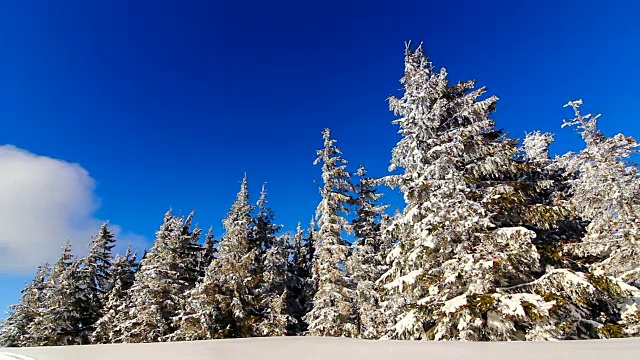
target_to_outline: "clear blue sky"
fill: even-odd
[[[278,222],[293,230],[297,221],[309,222],[319,198],[316,184],[320,169],[312,165],[316,149],[322,145],[321,130],[329,126],[354,170],[362,162],[374,176],[385,175],[392,147],[398,139],[385,98],[397,93],[402,72],[404,40],[423,41],[435,65],[447,67],[452,80],[475,79],[499,97],[496,123],[517,138],[535,129],[557,133],[556,153],[579,148],[582,140],[569,129],[560,129],[561,120],[573,114],[562,107],[569,99],[584,98],[586,111],[603,113],[601,124],[605,133],[623,132],[639,138],[640,78],[637,62],[640,51],[640,1],[616,1],[330,1],[266,2],[198,1],[19,1],[0,3],[0,144],[10,144],[35,154],[80,164],[96,182],[95,192],[101,200],[94,217],[112,221],[126,231],[151,239],[169,205],[182,214],[196,208],[198,221],[203,228],[213,224],[220,236],[222,220],[235,196],[245,171],[255,199],[263,182],[268,182],[269,198]],[[0,274],[0,309],[16,301],[23,285],[31,275],[8,273]],[[389,197],[398,205],[398,195]]]

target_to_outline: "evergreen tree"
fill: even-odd
[[[355,185],[356,196],[353,200],[356,216],[351,223],[355,237],[352,253],[347,262],[346,269],[356,285],[355,303],[357,322],[359,328],[358,332],[362,338],[377,339],[384,335],[386,318],[380,310],[383,301],[381,284],[375,282],[387,271],[385,260],[389,247],[382,238],[380,221],[385,207],[377,204],[382,194],[378,194],[375,188],[375,178],[367,177],[365,168],[361,165],[357,172],[359,183]]]
[[[288,256],[291,260],[288,264],[288,272],[287,291],[289,295],[286,306],[294,321],[290,325],[288,333],[294,335],[302,335],[306,330],[306,324],[303,320],[310,298],[308,300],[306,290],[307,282],[310,278],[310,270],[307,253],[308,249],[304,242],[304,233],[301,224],[298,223],[290,248],[290,255]]]
[[[515,193],[507,180],[518,172],[514,160],[517,149],[514,142],[494,129],[494,123],[490,116],[497,100],[495,96],[479,99],[485,92],[484,88],[476,89],[473,80],[448,86],[446,69],[436,72],[420,46],[415,52],[408,47],[405,59],[404,97],[389,99],[390,107],[399,118],[393,122],[399,125],[402,138],[393,150],[390,170],[403,169],[403,174],[387,177],[390,186],[398,186],[404,195],[406,204],[405,210],[393,219],[387,235],[397,242],[389,257],[392,268],[382,276],[390,293],[391,313],[387,315],[397,321],[391,335],[400,338],[458,339],[478,340],[495,336],[484,327],[481,311],[453,311],[446,305],[453,299],[477,299],[495,292],[497,287],[534,280],[533,272],[539,271],[539,255],[532,241],[536,233],[516,224],[499,201]]]
[[[29,325],[27,331],[33,341],[28,345],[41,346],[74,345],[88,342],[88,339],[83,339],[82,318],[82,305],[87,301],[86,292],[79,285],[78,263],[71,253],[71,244],[67,243],[63,248],[60,257],[53,266],[45,288],[40,314]]]
[[[226,232],[220,242],[218,250],[218,256],[207,269],[204,279],[190,292],[176,320],[179,327],[170,339],[179,340],[193,340],[236,337],[248,337],[257,335],[256,323],[259,314],[255,291],[258,279],[257,260],[259,256],[259,249],[253,244],[252,217],[253,206],[249,202],[249,195],[246,175],[236,199],[223,223]]]
[[[190,230],[193,212],[186,218],[173,216],[170,209],[165,215],[164,222],[156,234],[156,239],[153,246],[141,262],[140,269],[136,274],[134,283],[130,290],[131,296],[131,303],[121,325],[121,338],[123,342],[153,342],[162,340],[173,332],[175,328],[173,322],[187,291],[191,288],[197,279],[197,252],[192,250],[196,248],[200,229]]]
[[[299,327],[298,332],[305,334],[308,330],[308,324],[305,316],[310,312],[313,307],[313,299],[317,291],[317,283],[318,277],[313,266],[316,252],[316,245],[318,236],[315,222],[312,218],[303,240],[302,248],[300,252],[297,270],[298,276],[301,282],[302,292],[301,297],[299,302],[301,306],[300,315],[301,321],[298,322]]]
[[[109,272],[112,277],[112,284],[111,289],[107,294],[102,311],[102,316],[96,323],[92,338],[93,343],[116,343],[124,341],[123,337],[122,324],[127,320],[125,316],[131,304],[129,290],[132,286],[135,280],[135,272],[138,265],[136,259],[137,255],[132,253],[129,247],[124,256],[119,254],[113,259]]]
[[[536,144],[525,144],[528,162],[518,162],[515,142],[495,130],[490,115],[498,98],[490,97],[479,100],[485,88],[474,90],[474,82],[463,82],[449,87],[445,69],[436,73],[420,47],[415,51],[407,49],[405,65],[404,97],[390,99],[390,108],[401,117],[394,122],[400,125],[403,137],[393,151],[391,169],[402,168],[405,173],[388,177],[389,184],[399,186],[405,197],[406,209],[394,218],[385,235],[398,240],[390,254],[391,268],[382,278],[389,293],[390,317],[397,320],[389,335],[397,338],[426,339],[503,340],[526,339],[560,339],[610,336],[612,326],[619,333],[633,333],[632,318],[611,324],[611,320],[622,316],[615,304],[633,307],[633,289],[598,278],[551,267],[545,275],[535,238],[556,225],[564,213],[547,192],[551,189],[548,178],[536,179],[542,172],[537,160],[544,159],[544,145]],[[594,315],[599,309],[606,315],[601,319]]]
[[[631,284],[640,285],[640,183],[637,166],[629,161],[630,155],[638,153],[637,149],[639,145],[633,138],[619,134],[613,137],[604,136],[598,128],[597,121],[600,116],[582,115],[579,108],[583,101],[570,101],[566,106],[572,107],[575,113],[575,118],[564,122],[563,126],[574,126],[581,134],[586,146],[582,151],[565,155],[559,162],[573,177],[569,182],[571,197],[571,203],[578,215],[589,223],[583,241],[567,245],[567,252],[583,257],[595,257],[597,261],[593,264],[587,264],[590,268],[604,275],[618,277]]]
[[[98,234],[93,236],[91,241],[89,254],[82,260],[83,272],[86,272],[89,276],[92,288],[94,288],[99,298],[103,297],[110,289],[112,282],[110,270],[112,257],[112,251],[115,246],[115,240],[113,231],[108,229],[109,221],[102,224]]]
[[[38,344],[38,340],[34,336],[29,333],[29,328],[32,323],[41,316],[44,310],[42,306],[45,300],[48,279],[51,269],[49,265],[45,265],[39,266],[33,281],[24,288],[21,292],[20,304],[10,305],[10,310],[7,314],[8,316],[6,320],[2,322],[0,329],[0,346],[9,347],[33,346]]]
[[[112,258],[112,250],[115,245],[115,240],[112,231],[108,229],[108,221],[102,224],[98,234],[93,236],[90,245],[89,254],[79,261],[78,278],[78,285],[83,293],[84,300],[79,305],[79,309],[81,320],[82,336],[86,342],[93,332],[95,323],[100,319],[103,305],[103,301],[107,293],[113,285],[110,270]]]
[[[352,301],[353,291],[345,272],[344,268],[349,249],[341,234],[347,229],[348,223],[344,216],[348,209],[349,193],[352,189],[349,180],[349,174],[346,170],[346,161],[341,156],[341,152],[330,135],[330,129],[323,130],[324,148],[317,151],[318,157],[313,164],[322,163],[322,176],[324,184],[320,191],[322,198],[316,213],[319,229],[313,261],[313,271],[317,288],[313,298],[313,306],[310,312],[304,318],[308,324],[309,335],[332,336],[357,336],[357,329]]]
[[[293,294],[288,291],[293,274],[289,273],[289,235],[277,236],[276,234],[283,227],[274,223],[275,216],[273,210],[267,205],[267,198],[266,185],[263,184],[257,206],[257,213],[253,221],[253,237],[260,250],[260,257],[258,273],[259,280],[256,291],[256,295],[262,317],[257,327],[259,336],[278,336],[285,335],[296,320],[289,314],[289,305],[292,301]]]
[[[289,235],[285,235],[277,237],[271,243],[264,257],[264,268],[262,278],[262,286],[260,290],[260,307],[262,314],[262,318],[257,328],[259,332],[258,334],[264,336],[282,336],[287,334],[289,328],[294,324],[295,320],[289,312],[290,294],[288,290],[289,284],[292,280],[292,275],[288,271],[289,264],[288,260],[289,250]]]
[[[315,261],[318,237],[316,224],[313,218],[310,221],[309,227],[307,230],[307,235],[304,241],[304,245],[306,258],[304,266],[304,270],[306,275],[308,275],[304,278],[317,279],[317,275],[314,273],[314,269],[313,265]],[[315,293],[315,290],[312,291]]]
[[[213,261],[217,255],[217,249],[218,241],[215,237],[213,233],[213,227],[210,227],[205,237],[205,241],[201,252],[199,264],[199,272],[201,277],[203,277],[205,273],[207,268]]]
[[[258,212],[254,220],[253,233],[254,241],[260,249],[261,255],[265,254],[267,250],[271,247],[276,240],[276,233],[283,227],[274,223],[274,212],[267,204],[267,198],[266,185],[263,185],[261,191],[260,197],[257,203],[257,208]]]

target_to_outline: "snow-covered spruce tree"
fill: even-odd
[[[485,88],[474,89],[475,83],[471,81],[448,85],[446,69],[436,71],[420,47],[414,51],[407,47],[405,59],[404,94],[402,98],[390,97],[390,109],[401,117],[393,122],[399,125],[402,138],[393,150],[390,170],[403,169],[403,174],[387,177],[387,184],[399,188],[404,195],[406,206],[403,212],[393,218],[384,235],[397,242],[388,257],[391,267],[381,279],[389,293],[389,317],[398,321],[388,336],[407,339],[457,339],[474,340],[515,338],[515,334],[493,329],[487,325],[483,299],[496,295],[497,287],[517,284],[533,280],[540,272],[539,255],[532,241],[536,233],[522,226],[523,216],[514,217],[509,210],[509,198],[517,194],[517,167],[514,160],[517,150],[515,143],[495,129],[491,116],[497,100],[495,96],[482,98]]]
[[[341,157],[341,152],[331,137],[330,129],[323,130],[324,148],[317,151],[318,157],[313,164],[322,163],[322,177],[324,184],[320,191],[322,198],[316,212],[319,228],[315,245],[316,249],[313,260],[313,272],[317,289],[312,299],[313,306],[311,310],[304,318],[308,325],[308,334],[318,336],[341,336],[356,337],[358,333],[352,300],[354,292],[344,269],[349,250],[348,246],[343,238],[343,231],[348,228],[348,223],[344,216],[348,209],[347,204],[350,199],[349,193],[352,189],[349,179],[349,174],[346,170],[346,161]]]
[[[0,346],[7,347],[14,347],[33,346],[38,345],[38,341],[29,332],[29,325],[42,315],[43,311],[42,306],[45,300],[47,283],[51,269],[49,265],[45,265],[39,266],[33,281],[24,288],[21,292],[20,303],[10,306],[7,319],[2,322],[0,329]]]
[[[261,191],[260,197],[257,203],[257,213],[254,219],[253,232],[254,241],[260,249],[263,256],[276,240],[276,233],[281,230],[282,226],[274,223],[274,213],[267,203],[267,197],[266,184],[263,184]]]
[[[206,270],[205,276],[195,288],[187,293],[187,298],[184,302],[181,310],[175,320],[179,329],[170,338],[176,340],[195,340],[255,336],[258,332],[256,328],[259,313],[255,292],[258,279],[257,261],[259,254],[259,249],[253,245],[252,216],[253,207],[249,202],[249,195],[246,175],[241,184],[241,188],[223,224],[226,231],[219,244],[217,257]]]
[[[300,297],[298,301],[301,307],[299,316],[300,320],[297,324],[299,325],[298,334],[305,334],[308,329],[308,325],[305,319],[305,315],[309,313],[313,307],[313,299],[317,290],[317,284],[318,276],[315,276],[314,270],[316,270],[313,265],[316,252],[318,233],[313,217],[310,221],[309,227],[306,231],[306,235],[303,235],[302,242],[297,261],[293,262],[296,264],[296,274],[301,283],[302,288]]]
[[[361,165],[357,172],[360,181],[354,186],[356,195],[352,202],[355,208],[356,217],[352,221],[352,226],[355,238],[351,255],[347,261],[346,266],[347,271],[356,285],[355,302],[358,330],[361,338],[376,339],[384,335],[386,318],[381,311],[382,293],[381,284],[375,282],[388,270],[385,260],[386,255],[389,250],[389,245],[385,243],[381,233],[380,222],[385,206],[379,205],[379,199],[382,195],[376,192],[376,179],[367,176],[365,168]]]
[[[536,179],[536,160],[542,156],[529,145],[527,163],[518,162],[516,143],[495,130],[490,115],[497,99],[492,97],[479,100],[485,89],[473,90],[474,82],[465,82],[452,86],[447,85],[445,69],[436,73],[420,47],[415,51],[408,49],[405,62],[404,95],[401,99],[390,98],[390,107],[400,118],[396,121],[403,137],[394,149],[391,169],[402,168],[405,173],[388,177],[388,184],[398,186],[405,196],[406,207],[402,214],[395,216],[385,234],[398,242],[388,257],[392,267],[381,279],[390,293],[391,316],[398,320],[389,335],[398,338],[423,339],[506,340],[517,339],[561,339],[617,336],[634,332],[634,288],[599,277],[588,276],[567,270],[550,268],[544,275],[536,238],[544,229],[556,226],[563,211],[545,191],[551,188],[546,178]]]
[[[196,245],[200,234],[200,229],[190,230],[193,212],[186,218],[173,216],[170,209],[165,215],[164,222],[156,234],[156,239],[153,246],[141,262],[140,269],[136,274],[134,283],[130,290],[131,298],[131,303],[120,326],[122,342],[153,342],[162,340],[174,331],[173,319],[177,314],[186,293],[193,285],[197,279],[197,252],[191,251]]]
[[[272,241],[263,258],[263,270],[259,292],[261,319],[257,327],[259,336],[282,336],[288,334],[288,331],[296,321],[290,313],[288,307],[291,294],[288,291],[288,284],[293,280],[292,276],[289,272],[289,234],[276,237]]]
[[[126,315],[131,304],[129,291],[135,280],[135,271],[138,266],[136,259],[137,255],[132,253],[129,247],[124,255],[118,254],[113,260],[109,272],[112,278],[112,285],[104,300],[104,305],[102,309],[102,316],[96,323],[92,338],[92,343],[117,343],[123,341],[121,325],[126,321]]]
[[[306,324],[302,318],[307,312],[306,308],[307,304],[306,284],[310,276],[310,271],[307,253],[307,248],[304,243],[304,232],[300,223],[298,223],[295,234],[293,237],[292,242],[289,248],[290,255],[287,257],[291,259],[288,263],[288,269],[289,277],[287,283],[287,287],[288,297],[286,306],[294,321],[290,326],[288,333],[292,335],[302,335],[306,330]]]
[[[569,182],[571,197],[571,203],[579,216],[589,222],[583,241],[566,245],[567,252],[584,258],[595,257],[596,262],[587,266],[598,273],[619,278],[638,287],[640,282],[640,182],[637,166],[629,161],[630,155],[638,153],[638,144],[635,139],[620,134],[610,137],[603,135],[597,127],[597,121],[600,116],[582,115],[579,108],[583,101],[570,101],[566,106],[573,108],[575,115],[574,119],[564,122],[563,126],[573,126],[579,131],[585,143],[585,147],[582,151],[565,155],[559,161],[562,165],[573,177]]]
[[[63,248],[60,257],[53,266],[44,291],[40,314],[28,326],[27,331],[33,342],[28,345],[33,346],[48,346],[71,345],[87,343],[89,339],[83,339],[82,318],[82,304],[87,301],[85,288],[79,286],[78,263],[71,252],[71,244],[67,243]]]
[[[304,267],[307,277],[311,279],[312,281],[317,278],[314,273],[314,269],[313,265],[315,260],[318,240],[318,232],[315,221],[313,218],[310,221],[309,226],[306,237],[304,238],[305,258],[306,259]],[[312,294],[315,293],[315,289],[316,285],[313,285],[314,290],[313,290]]]
[[[90,249],[88,255],[79,260],[78,277],[78,285],[84,293],[84,301],[78,305],[81,318],[82,338],[89,339],[94,329],[94,325],[102,315],[101,313],[105,296],[112,286],[112,277],[110,271],[112,256],[112,250],[115,245],[115,240],[112,231],[108,229],[108,222],[104,222],[97,235],[92,236],[92,240],[89,245]]]
[[[87,274],[93,289],[99,298],[103,297],[110,289],[112,282],[110,270],[112,257],[112,251],[115,246],[115,238],[112,230],[108,229],[109,221],[102,224],[97,235],[92,236],[89,254],[81,260],[82,272]]]
[[[213,227],[210,227],[205,237],[205,241],[202,247],[202,250],[199,257],[199,265],[198,265],[200,276],[203,277],[207,268],[213,261],[217,255],[217,251],[218,239],[215,238],[213,231]]]
[[[257,213],[253,221],[253,232],[254,242],[260,247],[260,254],[258,282],[256,292],[256,296],[261,314],[261,319],[257,327],[259,336],[281,336],[289,333],[295,324],[295,320],[291,314],[289,305],[295,304],[294,293],[288,291],[295,279],[295,275],[289,271],[290,235],[276,236],[277,232],[283,227],[274,223],[274,213],[267,203],[267,196],[266,185],[263,184],[257,206]]]
[[[531,230],[535,230],[536,236],[533,241],[540,255],[541,268],[558,267],[563,267],[567,265],[562,256],[562,248],[563,244],[581,236],[581,226],[576,218],[570,216],[571,212],[564,196],[566,186],[562,180],[563,172],[558,169],[556,165],[549,156],[549,147],[554,139],[553,134],[534,131],[526,135],[516,161],[516,168],[519,170],[513,180],[517,187],[510,186],[511,194],[503,194],[497,198],[500,217],[513,223],[524,224]]]

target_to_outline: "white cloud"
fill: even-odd
[[[11,145],[2,145],[0,149],[0,273],[15,273],[32,272],[36,266],[45,261],[53,262],[58,256],[61,248],[67,240],[74,245],[74,253],[81,255],[86,252],[89,237],[97,231],[102,221],[93,216],[100,203],[95,193],[95,182],[86,170],[79,165],[60,160],[34,154]],[[136,238],[135,234],[128,234],[127,237]]]

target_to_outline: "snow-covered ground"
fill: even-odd
[[[126,344],[8,349],[0,347],[0,360],[101,360],[112,359],[121,360],[136,359],[168,360],[185,359],[268,360],[308,359],[351,360],[361,359],[372,360],[392,359],[396,360],[421,358],[439,360],[455,359],[492,360],[533,359],[538,360],[557,359],[604,360],[640,359],[640,338],[626,339],[547,342],[432,342],[410,341],[372,341],[342,338],[288,337],[279,338],[261,338],[143,344]]]

